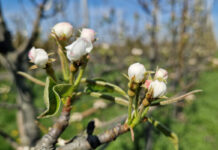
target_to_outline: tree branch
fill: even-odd
[[[37,15],[35,20],[34,23],[32,31],[29,39],[21,45],[18,49],[19,50],[18,54],[18,58],[20,61],[22,56],[23,57],[29,50],[32,46],[38,35],[39,25],[40,27],[40,22],[43,16],[44,11],[44,7],[47,1],[48,0],[43,0],[43,1],[38,7]]]
[[[11,136],[4,132],[5,131],[0,130],[0,136],[1,136],[15,149],[17,149],[19,145],[18,144]]]
[[[68,97],[64,106],[62,110],[62,112],[60,116],[54,124],[52,128],[51,128],[47,134],[45,134],[37,144],[35,149],[38,150],[46,149],[47,150],[53,150],[55,146],[59,137],[63,132],[67,126],[68,126],[69,122],[71,107],[71,97]]]
[[[0,2],[0,53],[2,53],[4,55],[8,53],[9,52],[14,50],[12,42],[11,34],[7,27],[7,26],[4,19],[2,10],[1,1]]]
[[[108,143],[113,141],[119,136],[124,133],[128,132],[129,130],[129,128],[127,124],[120,125],[120,124],[115,127],[111,129],[106,131],[103,133],[96,136],[94,135],[88,135],[86,138],[85,136],[81,137],[76,137],[71,143],[67,144],[64,146],[58,147],[57,150],[89,150],[94,149],[103,144]]]

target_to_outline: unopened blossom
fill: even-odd
[[[145,65],[143,65],[139,63],[135,63],[131,65],[130,66],[128,69],[128,75],[130,79],[134,79],[134,81],[138,83],[143,81],[144,79],[144,77],[146,70],[144,66]]]
[[[160,78],[166,80],[167,80],[168,76],[168,74],[167,70],[163,69],[164,68],[160,68],[156,71],[155,76],[156,79]]]
[[[157,98],[165,95],[167,88],[166,84],[165,83],[165,82],[157,80],[156,80],[152,82],[151,81],[149,88],[149,90],[153,90],[153,95],[152,96],[153,98]]]
[[[31,62],[34,62],[36,55],[37,51],[39,50],[34,47],[32,47],[29,52],[28,54],[28,58],[29,58]]]
[[[67,51],[67,58],[71,61],[76,61],[80,60],[83,56],[89,53],[90,53],[93,48],[93,47],[92,43],[83,38],[79,38],[71,44],[65,47]]]
[[[145,83],[145,87],[148,89],[152,81],[153,80],[146,80]]]
[[[95,38],[95,31],[92,29],[87,28],[83,28],[81,32],[81,33],[80,37],[85,39],[90,42],[94,42]]]
[[[48,61],[48,56],[47,52],[43,49],[32,47],[28,54],[28,56],[31,62],[32,62],[39,67],[44,68]]]
[[[52,28],[54,29],[52,29],[55,34],[56,34],[59,39],[68,39],[72,36],[73,32],[73,27],[70,23],[66,22],[61,22],[57,24]]]

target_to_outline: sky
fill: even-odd
[[[118,30],[120,29],[116,27],[124,20],[126,23],[128,32],[127,34],[133,35],[135,34],[133,30],[134,24],[134,13],[136,12],[140,15],[139,24],[139,29],[144,29],[145,22],[147,21],[144,13],[142,9],[136,0],[88,0],[88,4],[90,21],[89,23],[90,27],[95,28],[101,27],[101,31],[98,31],[98,29],[94,29],[99,33],[100,38],[108,39],[105,33],[108,29],[108,25],[98,23],[102,21],[102,16],[109,16],[111,8],[114,8],[116,11],[115,16],[116,20],[114,24],[110,25],[110,28],[115,28]],[[15,28],[20,28],[18,29],[25,31],[22,33],[28,35],[31,30],[33,19],[34,21],[36,11],[33,6],[30,0],[1,0],[4,14],[4,18],[5,17],[10,30],[15,31]],[[42,31],[45,35],[49,34],[50,30],[55,23],[62,21],[67,21],[71,23],[76,27],[80,27],[82,23],[80,18],[82,17],[81,13],[81,9],[80,0],[69,0],[69,4],[66,8],[65,15],[60,14],[53,18],[48,19],[42,21],[41,26],[42,24]],[[204,0],[209,2],[213,2],[212,15],[212,19],[214,26],[216,38],[218,39],[218,0]],[[164,25],[164,20],[167,20],[165,13],[160,13],[160,21]],[[166,5],[163,11],[168,12],[167,7],[169,6],[163,2],[169,0],[160,0],[162,1],[161,5]]]

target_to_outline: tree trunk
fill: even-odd
[[[35,123],[35,119],[36,113],[31,94],[28,88],[25,84],[25,83],[24,79],[20,76],[15,73],[17,72],[14,72],[13,74],[15,85],[16,83],[17,95],[17,103],[20,107],[20,108],[17,112],[17,121],[20,134],[21,141],[22,145],[28,145],[33,146],[39,138],[39,132],[38,128]]]

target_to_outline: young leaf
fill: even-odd
[[[57,99],[54,92],[53,93],[53,88],[56,84],[54,80],[52,78],[48,77],[47,76],[46,81],[44,92],[44,101],[47,109],[39,116],[37,117],[40,118],[47,118],[53,116],[58,112],[60,105],[60,100]]]
[[[122,89],[118,86],[111,83],[109,83],[99,79],[92,80],[88,79],[83,79],[82,82],[86,82],[87,83],[87,87],[86,92],[94,92],[107,93],[111,93],[115,92],[120,94],[124,96],[126,96],[127,95],[123,89]]]
[[[121,105],[126,106],[128,107],[129,103],[128,101],[120,97],[116,97],[105,94],[100,93],[96,92],[88,92],[90,93],[85,93],[87,94],[94,97],[101,98],[114,102]]]
[[[148,122],[150,123],[156,128],[160,131],[166,136],[171,139],[171,140],[174,145],[175,150],[178,150],[179,141],[178,136],[173,132],[169,130],[171,129],[169,129],[158,121],[155,120],[151,118],[148,118]]]
[[[53,88],[53,90],[56,96],[56,98],[60,99],[61,98],[67,97],[72,95],[74,89],[72,85],[70,84],[57,84],[59,85],[55,85]]]

